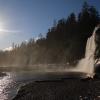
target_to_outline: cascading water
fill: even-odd
[[[79,62],[76,69],[72,71],[79,71],[83,72],[88,73],[88,74],[91,78],[94,74],[94,63],[95,63],[94,59],[95,47],[96,49],[95,40],[95,33],[98,28],[97,26],[94,30],[93,35],[89,38],[88,38],[86,46],[85,57],[79,61]]]

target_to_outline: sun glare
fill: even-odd
[[[0,25],[0,35],[2,31],[3,33],[4,29],[4,26],[1,22]]]

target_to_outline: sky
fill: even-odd
[[[68,17],[70,13],[74,12],[77,14],[79,13],[82,7],[84,1],[86,1],[91,5],[92,5],[96,7],[99,12],[100,10],[100,0],[0,0],[0,49],[11,48],[12,44],[12,43],[19,44],[23,41],[29,40],[31,38],[37,38],[41,32],[45,37],[45,35],[49,28],[52,27],[54,20],[56,20],[56,21],[62,18],[66,18]]]

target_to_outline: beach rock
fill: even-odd
[[[99,94],[100,96],[100,80],[83,81],[82,81],[78,79],[62,79],[64,80],[59,80],[55,81],[51,80],[52,81],[41,81],[30,83],[24,86],[22,86],[17,95],[13,100],[80,100],[80,97],[83,100],[94,100]]]

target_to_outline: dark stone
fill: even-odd
[[[96,64],[94,70],[94,71],[96,74],[100,74],[100,64]]]

